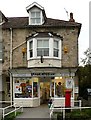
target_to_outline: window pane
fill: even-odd
[[[30,57],[33,57],[33,50],[30,50]]]
[[[49,41],[48,40],[44,40],[43,43],[43,47],[49,47]]]
[[[55,41],[54,39],[54,48],[58,48],[58,41]]]
[[[35,12],[31,12],[31,18],[34,18],[35,16]]]
[[[57,57],[58,57],[58,49],[54,49],[54,56]]]
[[[42,56],[42,50],[43,49],[39,48],[37,50],[37,56]]]
[[[43,48],[43,56],[49,56],[49,48],[45,48],[44,50]]]
[[[55,96],[58,97],[63,97],[64,95],[64,90],[65,92],[64,86],[64,82],[62,81],[61,83],[61,79],[57,79],[55,82]]]
[[[33,47],[33,41],[30,41],[29,44],[29,49],[32,49]]]
[[[36,12],[36,18],[40,18],[40,12]]]
[[[34,79],[33,86],[33,97],[38,97],[38,78],[32,78]]]
[[[36,21],[36,23],[40,23],[40,18],[37,18]]]
[[[37,46],[38,48],[42,47],[42,40],[37,40]]]

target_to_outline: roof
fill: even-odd
[[[49,32],[39,32],[28,36],[27,39],[27,40],[31,38],[35,38],[38,37],[36,38],[44,37],[48,37],[46,38],[51,37],[55,37],[60,39],[61,38],[62,40],[62,36],[55,34],[57,33]]]
[[[7,19],[3,13],[2,12],[1,10],[0,12],[0,17],[2,17],[2,21],[3,20],[7,21]]]
[[[7,17],[8,21],[4,23],[2,27],[4,28],[2,29],[11,28],[23,28],[30,27],[28,28],[33,27],[77,27],[81,28],[81,23],[66,21],[57,19],[47,18],[46,19],[45,23],[41,25],[29,25],[28,22],[28,20],[29,22],[28,17],[8,17],[8,19]]]
[[[36,2],[33,2],[33,3],[26,7],[27,12],[29,12],[29,10],[35,6],[42,10],[44,10],[44,8]]]

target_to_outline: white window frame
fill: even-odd
[[[29,12],[29,25],[39,25],[43,24],[44,20],[43,22],[43,18],[42,11],[37,8],[35,8],[30,11]],[[32,18],[32,13],[36,13],[35,14],[38,12],[40,13],[40,17],[39,18],[35,17],[37,16],[33,17]],[[40,19],[40,22],[38,24],[37,22],[33,23],[32,22],[31,18],[32,19],[37,19],[35,20],[36,22],[37,20],[38,19]]]
[[[58,57],[59,57],[59,45],[59,41],[56,39],[54,39],[53,44],[53,57]],[[57,55],[58,54],[57,56],[55,56],[55,55],[54,51],[55,53],[55,49],[57,53],[58,51]],[[57,42],[57,47],[55,47],[55,42]]]
[[[39,57],[38,53],[38,49],[41,49],[42,50],[42,54],[40,56],[50,57],[49,56],[49,52],[47,56],[46,54],[45,56],[44,51],[43,49],[48,49],[48,53],[49,51],[49,38],[45,38],[47,39],[43,38],[43,39],[41,38],[39,39],[37,39],[37,57]],[[48,47],[44,47],[43,44],[44,41],[48,41]],[[38,41],[40,40],[42,43],[42,47],[38,47]]]

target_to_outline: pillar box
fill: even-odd
[[[71,90],[66,90],[65,93],[65,107],[71,107]]]

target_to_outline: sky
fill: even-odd
[[[79,37],[78,41],[79,45],[79,63],[81,66],[81,58],[82,58],[86,57],[84,56],[84,52],[89,48],[89,4],[90,0],[0,0],[0,9],[6,17],[21,17],[28,16],[28,14],[26,10],[26,7],[34,2],[36,2],[42,6],[43,7],[44,7],[46,14],[47,17],[50,18],[65,20],[67,20],[68,22],[70,12],[73,12],[73,17],[74,15],[75,22],[81,23],[82,25],[81,31]],[[67,13],[68,11],[68,15]]]

